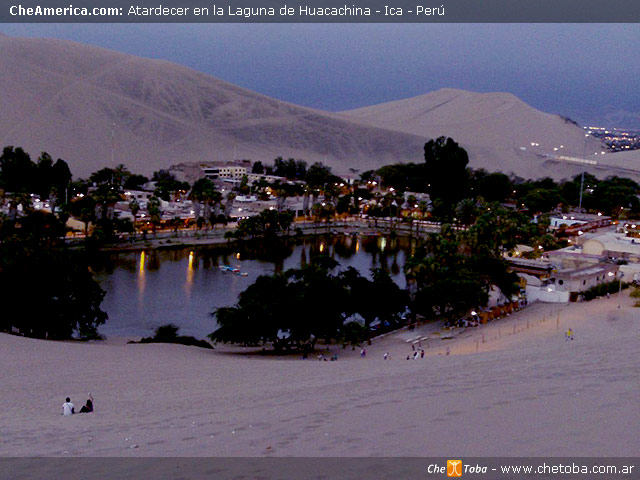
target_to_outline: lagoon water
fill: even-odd
[[[340,235],[286,240],[268,243],[251,242],[232,248],[225,246],[150,250],[100,255],[92,267],[101,286],[107,292],[101,308],[109,314],[107,322],[99,330],[106,337],[135,337],[152,335],[157,327],[170,323],[180,326],[180,334],[203,338],[216,329],[215,318],[210,315],[216,308],[235,305],[239,295],[260,275],[270,274],[301,266],[318,254],[328,255],[337,260],[343,269],[352,266],[369,277],[372,268],[381,266],[389,271],[398,285],[405,288],[405,279],[402,270],[413,243],[408,239],[371,236],[347,237]],[[225,264],[249,274],[242,276],[219,269]]]

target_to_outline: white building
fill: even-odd
[[[640,241],[634,238],[624,236],[624,235],[611,232],[603,234],[586,234],[580,237],[577,243],[581,246],[583,254],[592,255],[609,258],[620,259],[635,263],[640,263]]]
[[[566,231],[576,233],[580,230],[585,232],[591,230],[611,225],[611,217],[601,215],[572,212],[564,214],[552,214],[550,217],[550,229],[559,229],[562,225],[569,227]]]
[[[229,163],[220,165],[204,167],[202,169],[205,177],[212,180],[221,179],[229,179],[239,181],[247,174],[247,167],[245,166]]]
[[[581,293],[593,287],[603,283],[608,283],[619,280],[622,274],[617,264],[605,263],[588,264],[578,268],[570,268],[553,271],[549,279],[543,279],[525,274],[520,274],[527,281],[526,292],[528,300],[532,302],[537,301],[559,303],[574,302],[580,300]]]

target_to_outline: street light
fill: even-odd
[[[620,309],[621,299],[621,282],[622,278],[624,275],[624,273],[620,272],[619,281],[619,290],[618,303],[618,307],[616,308]]]

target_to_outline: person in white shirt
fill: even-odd
[[[74,414],[74,405],[71,401],[69,397],[67,397],[65,402],[63,405],[63,415],[65,415],[65,416]]]

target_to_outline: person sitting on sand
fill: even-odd
[[[71,401],[69,397],[67,397],[65,401],[65,403],[63,403],[63,415],[67,416],[75,413],[74,410],[74,405]]]
[[[90,392],[89,395],[89,399],[87,399],[86,403],[81,409],[79,413],[90,413],[94,411],[93,402],[93,398]]]

